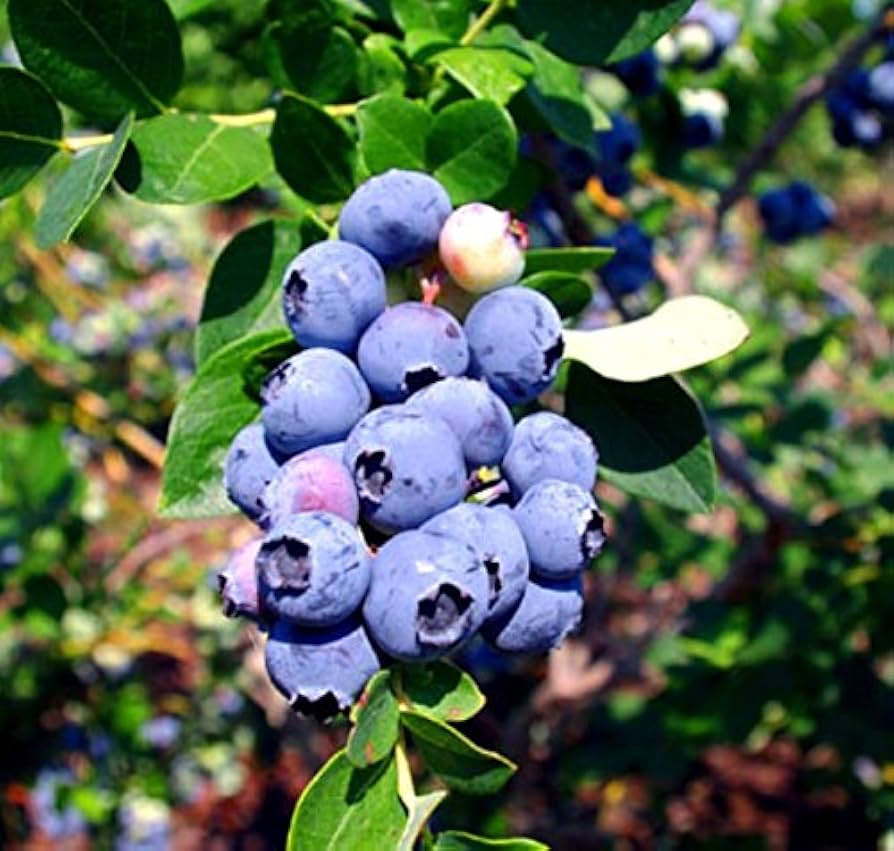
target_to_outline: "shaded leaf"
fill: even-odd
[[[419,30],[426,30],[439,33],[453,39],[459,39],[468,27],[472,5],[471,0],[391,0],[391,7],[395,20],[404,32]]]
[[[59,242],[66,241],[99,198],[111,179],[120,160],[133,126],[133,114],[128,114],[119,125],[111,142],[88,150],[76,157],[65,173],[50,187],[35,224],[36,243],[43,248],[48,248]]]
[[[10,0],[8,10],[11,33],[23,64],[42,79],[59,100],[92,117],[117,121],[133,110],[138,117],[162,112],[179,89],[184,73],[179,31],[171,9],[163,0],[81,0],[75,3],[70,0]]]
[[[515,772],[516,766],[501,754],[481,748],[456,730],[434,717],[406,710],[401,715],[402,724],[413,734],[414,740],[427,767],[450,787],[469,794],[490,794],[499,790]]]
[[[362,102],[357,112],[361,151],[365,162],[371,173],[375,174],[394,168],[425,170],[425,142],[434,119],[427,108],[421,104],[396,95],[384,94]]]
[[[554,304],[562,317],[570,317],[578,314],[590,304],[593,294],[592,288],[588,282],[579,276],[570,273],[546,271],[533,274],[520,281],[521,285],[535,289],[547,296]]]
[[[447,721],[459,722],[471,718],[483,708],[485,699],[473,678],[451,663],[444,661],[438,661],[426,664],[405,664],[394,668],[394,674],[398,679],[398,693],[410,703],[413,709]]]
[[[446,831],[438,835],[434,847],[434,851],[549,851],[549,846],[531,839],[523,838],[490,839],[459,831]]]
[[[681,383],[669,376],[635,384],[610,380],[572,361],[566,387],[566,416],[590,433],[599,451],[600,476],[633,494],[650,498],[677,509],[704,513],[711,509],[716,495],[716,473],[712,451],[703,416],[698,404]]]
[[[525,255],[525,274],[530,275],[545,271],[550,271],[574,273],[589,271],[603,265],[614,253],[614,249],[603,247],[571,247],[567,248],[559,248],[529,249]]]
[[[243,336],[259,331],[283,327],[281,291],[282,276],[286,266],[303,246],[298,224],[290,221],[264,221],[240,232],[227,244],[215,262],[205,294],[201,316],[195,339],[195,357],[198,368],[219,348]]]
[[[399,732],[399,710],[398,703],[391,689],[390,675],[388,671],[379,671],[368,682],[361,697],[352,712],[353,727],[348,739],[346,753],[351,763],[358,768],[364,768],[380,761],[390,755],[397,741]]]
[[[58,105],[43,84],[30,74],[13,67],[0,67],[0,199],[14,194],[44,166],[60,148],[62,132],[62,117]]]

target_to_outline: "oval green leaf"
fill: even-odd
[[[35,224],[35,236],[37,244],[42,248],[48,248],[59,242],[67,241],[76,228],[96,202],[110,181],[120,160],[133,126],[133,114],[128,114],[118,127],[111,142],[91,149],[76,157],[64,174],[50,187]]]
[[[41,82],[26,72],[10,67],[0,67],[0,198],[8,197],[16,192],[42,168],[61,147],[62,117],[56,101]]]
[[[397,846],[406,822],[406,815],[398,796],[396,767],[393,759],[367,769],[358,769],[351,765],[342,749],[336,753],[313,778],[303,792],[293,812],[286,843],[286,851],[380,851]]]
[[[364,768],[376,763],[390,755],[398,739],[400,721],[398,702],[391,689],[390,675],[388,671],[380,671],[370,679],[352,713],[354,724],[348,739],[346,753],[350,763],[359,768]]]
[[[524,88],[533,69],[531,63],[518,53],[496,47],[470,47],[455,47],[438,53],[434,58],[434,63],[444,68],[450,76],[477,98],[489,99],[502,105],[507,104],[513,96]]]
[[[279,105],[270,140],[277,169],[286,182],[297,194],[310,201],[324,203],[344,200],[354,188],[356,160],[355,144],[342,125],[311,100],[295,95],[284,95]]]
[[[246,375],[256,372],[259,380],[274,364],[263,359],[273,356],[277,361],[285,358],[294,344],[290,333],[283,329],[262,332],[238,340],[220,349],[203,364],[187,388],[174,413],[168,437],[159,509],[163,516],[180,518],[203,517],[232,513],[234,509],[227,499],[222,480],[222,465],[229,446],[236,433],[259,415],[260,403]]]
[[[434,851],[549,851],[549,847],[537,841],[521,837],[501,839],[492,839],[476,836],[462,831],[446,831],[438,835],[434,847]]]
[[[734,309],[705,296],[693,295],[669,300],[647,317],[610,328],[588,331],[569,331],[565,333],[565,356],[582,363],[604,376],[621,381],[638,382],[683,371],[709,362],[730,353],[746,340],[750,330]]]
[[[576,316],[590,304],[593,294],[592,288],[588,282],[577,275],[564,272],[545,271],[531,275],[520,281],[520,285],[535,289],[548,297],[556,307],[562,317],[569,317]]]
[[[195,355],[197,367],[201,367],[212,354],[231,341],[263,330],[281,328],[283,323],[281,285],[284,268],[303,247],[298,223],[287,221],[265,221],[241,231],[225,247],[215,262],[205,294],[201,316],[195,338]]]
[[[425,142],[433,121],[432,115],[424,105],[396,95],[384,94],[360,103],[357,113],[361,152],[365,163],[372,174],[377,174],[392,168],[424,170],[426,166],[425,155]]]
[[[495,102],[486,100],[464,100],[447,107],[436,116],[427,140],[426,150],[429,169],[447,190],[454,204],[459,205],[475,200],[487,200],[507,183],[515,164],[517,153],[517,136],[514,124],[506,111]]]
[[[455,40],[461,37],[469,25],[472,6],[471,0],[391,0],[391,8],[395,19],[400,27],[405,33],[417,30],[425,30],[435,32]]]
[[[527,36],[541,42],[549,49],[563,58],[580,65],[598,65],[616,61],[641,51],[669,29],[692,5],[693,0],[519,0],[518,17],[521,28]]]
[[[614,253],[614,249],[607,247],[570,247],[553,249],[529,249],[525,255],[525,275],[531,275],[545,271],[551,271],[573,273],[585,272],[597,268],[606,262]]]
[[[137,125],[132,138],[134,150],[126,155],[117,178],[124,188],[146,202],[164,204],[192,204],[231,198],[246,190],[272,171],[272,162],[267,141],[251,128],[224,126],[203,115],[172,114],[151,119]]]
[[[571,362],[566,389],[566,416],[590,434],[599,450],[600,476],[632,494],[649,498],[674,508],[692,512],[709,512],[716,497],[716,472],[712,450],[703,415],[697,402],[680,382],[669,376],[635,384],[610,380],[580,364]]]
[[[470,794],[490,794],[499,790],[509,779],[516,770],[516,766],[501,754],[481,748],[465,736],[442,721],[430,716],[406,710],[401,715],[402,724],[411,732],[420,753],[428,768],[451,788]]]
[[[412,709],[446,721],[457,722],[467,720],[479,712],[485,704],[485,699],[473,678],[451,663],[444,661],[438,661],[426,664],[405,664],[394,668],[395,687],[402,699],[406,700]]]
[[[8,10],[11,33],[24,65],[42,79],[58,99],[89,116],[117,122],[131,110],[139,117],[162,112],[179,89],[184,74],[179,30],[171,10],[164,0],[81,0],[75,3],[70,0],[10,0]]]

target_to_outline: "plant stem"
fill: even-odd
[[[98,135],[91,135],[68,137],[63,140],[61,145],[62,149],[72,154],[84,149],[110,143],[113,139],[113,134],[100,134]]]
[[[474,20],[460,39],[459,44],[462,46],[468,46],[485,30],[508,4],[508,0],[493,0],[480,16]]]
[[[208,117],[217,124],[234,127],[246,127],[270,124],[275,120],[275,109],[269,108],[256,112],[242,115],[222,114],[210,114]]]
[[[412,809],[416,796],[414,783],[407,755],[405,737],[402,730],[394,751],[397,771],[398,789],[399,796],[408,810]]]

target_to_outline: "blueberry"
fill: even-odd
[[[568,188],[577,191],[583,189],[596,170],[596,165],[594,157],[590,152],[583,148],[572,146],[560,139],[552,139],[551,144],[556,167]]]
[[[226,564],[217,574],[218,588],[223,604],[223,612],[226,617],[244,617],[259,622],[267,619],[259,599],[256,559],[262,543],[263,538],[258,538],[243,545],[232,552]]]
[[[600,154],[600,165],[610,169],[627,165],[640,146],[641,138],[639,131],[636,125],[622,114],[618,113],[611,116],[612,125],[608,130],[597,131],[595,135]]]
[[[376,409],[361,420],[348,437],[345,450],[345,463],[353,473],[360,497],[362,516],[381,531],[392,532],[415,527],[436,514],[458,503],[465,497],[466,470],[458,438],[443,420],[401,404]]]
[[[524,251],[527,245],[527,235],[524,226],[509,213],[482,203],[470,203],[456,209],[446,220],[439,237],[439,253],[441,261],[454,281],[467,292],[481,293],[516,283],[521,277],[525,263]]]
[[[380,667],[378,658],[362,625],[356,618],[325,629],[306,629],[282,620],[274,624],[266,643],[265,658],[268,673],[274,685],[288,700],[294,710],[322,721],[348,709],[369,679]]]
[[[266,611],[276,618],[284,619],[302,626],[316,628],[330,626],[346,618],[358,609],[369,584],[370,565],[364,544],[355,528],[344,519],[328,513],[315,511],[292,515],[273,528],[264,539],[257,556],[257,566],[260,598]]]
[[[387,654],[403,661],[423,661],[436,658],[456,649],[477,631],[485,619],[488,607],[488,574],[473,548],[456,539],[426,531],[412,530],[396,535],[383,546],[376,556],[370,588],[363,606],[363,617],[373,641]]]
[[[437,307],[416,302],[407,302],[389,308],[374,321],[361,338],[358,350],[358,362],[361,372],[375,394],[387,403],[401,401],[420,388],[448,376],[462,375],[466,371],[469,361],[469,349],[462,327],[447,311]]]
[[[526,545],[510,511],[503,507],[488,507],[471,503],[463,503],[434,517],[425,523],[421,529],[454,538],[470,546],[476,553],[486,569],[489,582],[488,619],[498,617],[512,609],[521,598],[529,573],[529,564]]]
[[[264,429],[261,423],[253,423],[243,428],[235,437],[226,456],[224,475],[225,486],[229,499],[237,506],[252,520],[259,520],[263,512],[262,495],[266,487],[280,468],[280,456],[276,455],[267,442]]]
[[[376,258],[360,247],[348,242],[333,240],[315,244],[298,254],[287,267],[283,279],[283,303],[286,320],[301,347],[326,347],[349,353],[353,352],[363,331],[386,308],[386,287],[384,273]]]
[[[868,93],[869,99],[873,105],[887,115],[894,115],[894,61],[889,60],[878,65],[868,73]]]
[[[344,240],[365,248],[387,269],[404,266],[422,259],[434,251],[440,230],[453,208],[447,193],[437,180],[421,172],[392,169],[368,180],[355,190],[343,207],[338,224],[339,236]]]
[[[556,479],[576,484],[586,491],[591,491],[595,485],[598,454],[593,442],[585,432],[565,418],[550,412],[538,412],[524,418],[518,422],[510,447],[503,462],[502,471],[516,496],[520,496],[536,484],[547,479]]]
[[[656,93],[660,88],[660,63],[654,49],[650,48],[640,53],[609,66],[608,70],[618,77],[632,95],[639,97],[645,97]]]
[[[359,502],[352,475],[343,462],[343,444],[328,444],[336,449],[313,448],[291,458],[282,466],[266,488],[262,497],[264,508],[261,524],[263,528],[270,528],[294,514],[317,510],[332,513],[353,524],[357,523],[359,516]]]
[[[579,574],[563,580],[551,580],[533,577],[526,585],[520,603],[512,610],[486,624],[481,632],[486,640],[497,649],[506,653],[542,654],[560,645],[568,635],[579,628],[583,610],[582,580]]]
[[[470,467],[491,466],[499,465],[509,446],[513,433],[513,421],[511,413],[505,404],[483,381],[462,377],[451,377],[430,385],[412,396],[407,403],[409,407],[426,412],[443,419],[458,437],[466,462]]]
[[[817,233],[830,225],[834,215],[834,206],[831,201],[809,184],[803,181],[793,181],[787,188],[792,201],[801,234],[810,235]]]
[[[620,197],[626,194],[633,186],[633,175],[627,168],[613,167],[613,168],[600,168],[600,178],[604,191],[609,195],[616,197]]]
[[[717,143],[723,138],[723,125],[717,116],[711,114],[698,112],[685,116],[683,127],[683,142],[686,148],[695,149],[708,147]]]
[[[477,377],[485,378],[493,390],[508,404],[519,404],[531,401],[550,386],[555,378],[564,349],[561,319],[553,304],[544,295],[525,287],[513,286],[490,293],[476,303],[466,318],[465,329],[471,352],[470,372]]]
[[[538,483],[526,492],[514,510],[514,517],[527,545],[532,573],[548,579],[564,578],[581,570],[600,552],[604,543],[603,519],[591,494],[574,484],[553,479],[548,479]]]
[[[304,351],[287,359],[268,375],[261,390],[262,418],[268,441],[276,450],[291,455],[320,444],[342,440],[368,409],[371,401],[369,390],[354,363],[341,353],[326,348],[317,348]]]

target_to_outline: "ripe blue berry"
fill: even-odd
[[[660,88],[660,63],[654,49],[650,48],[640,53],[609,66],[608,70],[619,78],[633,96],[638,97],[645,97],[656,93]]]
[[[361,247],[348,242],[333,240],[315,244],[298,254],[287,267],[283,279],[283,302],[286,319],[298,343],[304,348],[323,347],[335,349],[349,354],[353,352],[363,331],[386,308],[386,287],[384,273],[376,259]]]
[[[470,373],[485,378],[493,390],[508,404],[519,404],[530,401],[548,388],[555,378],[564,349],[561,319],[553,304],[543,295],[526,287],[512,286],[490,293],[476,303],[466,318],[465,327],[471,353]]]
[[[488,619],[498,617],[513,608],[521,597],[529,574],[529,565],[526,545],[510,511],[503,507],[488,507],[471,503],[462,503],[428,520],[421,529],[455,538],[471,547],[477,554],[487,572],[489,584]]]
[[[361,372],[376,396],[387,402],[398,402],[425,386],[448,376],[462,375],[468,366],[469,358],[468,345],[461,325],[446,310],[417,302],[406,302],[389,308],[374,321],[361,338],[358,350],[358,362]]]
[[[560,645],[568,635],[579,628],[583,610],[582,577],[578,574],[569,578],[556,580],[533,578],[526,584],[520,603],[504,615],[487,623],[482,630],[483,637],[495,648],[505,653],[534,654],[544,653]]]
[[[601,550],[604,543],[603,519],[591,494],[574,484],[548,478],[538,483],[526,492],[514,510],[514,517],[527,545],[532,573],[541,577],[551,579],[565,578],[583,569]]]
[[[488,606],[488,577],[483,564],[473,549],[456,539],[426,531],[412,530],[395,535],[377,554],[371,583],[363,608],[363,617],[373,641],[387,654],[403,661],[424,661],[439,657],[456,649],[476,632],[485,620]]]
[[[306,629],[285,621],[274,623],[266,643],[265,656],[267,671],[276,688],[286,697],[293,709],[322,721],[349,708],[368,680],[380,667],[377,655],[360,621],[352,619],[325,629]]]
[[[600,279],[614,295],[629,295],[639,290],[654,278],[653,257],[653,240],[634,222],[624,222],[612,235],[595,240],[596,244],[607,245],[615,248],[615,253],[599,270]]]
[[[482,203],[471,203],[458,208],[446,220],[439,237],[439,255],[450,276],[464,291],[482,293],[515,283],[521,278],[525,263],[524,250],[527,244],[527,237],[524,227],[507,212]]]
[[[262,418],[268,441],[278,451],[291,455],[314,446],[343,439],[368,409],[371,401],[368,387],[354,364],[345,355],[330,349],[309,349],[291,357],[278,366],[265,380],[261,393],[263,405]]]
[[[270,447],[266,438],[264,429],[261,423],[253,423],[243,428],[235,437],[229,449],[225,462],[224,478],[225,486],[229,499],[237,506],[252,520],[259,521],[263,513],[263,491],[280,468],[280,460]]]
[[[288,460],[278,471],[266,488],[262,497],[264,513],[260,523],[264,528],[271,528],[294,514],[315,510],[328,512],[338,516],[353,524],[357,523],[359,516],[359,501],[352,475],[343,463],[343,444],[328,444],[337,449],[328,451],[321,447],[308,450]],[[332,451],[337,451],[339,455],[333,456]]]
[[[400,267],[421,260],[435,250],[441,228],[452,210],[450,199],[441,184],[429,175],[419,172],[393,169],[368,180],[355,190],[343,207],[338,224],[340,238],[362,247],[375,256],[385,269]]]
[[[218,588],[223,604],[223,612],[226,617],[244,617],[259,622],[267,619],[260,604],[256,566],[256,558],[264,539],[258,538],[245,544],[233,551],[225,566],[217,574]]]
[[[410,397],[407,403],[410,408],[423,411],[443,419],[458,437],[466,462],[470,467],[491,466],[499,465],[509,446],[513,433],[513,421],[511,413],[505,404],[483,381],[462,377],[450,377],[429,386]]]
[[[329,626],[342,621],[358,609],[369,584],[370,566],[364,543],[353,526],[341,518],[331,514],[316,511],[292,515],[271,530],[262,543],[256,561],[261,601],[265,609],[275,617],[307,627],[317,628]]]
[[[360,498],[362,516],[380,531],[389,532],[416,527],[429,518],[461,501],[465,496],[466,470],[458,438],[443,420],[402,405],[378,408],[363,418],[352,431],[346,443],[345,462],[353,474]]]
[[[590,437],[582,430],[565,418],[550,412],[538,412],[525,417],[517,424],[511,445],[503,462],[502,471],[518,498],[537,483],[549,479],[556,479],[576,484],[585,491],[591,491],[595,485],[598,454]]]
[[[889,60],[878,65],[868,73],[868,95],[874,106],[887,115],[894,115],[894,60]]]

